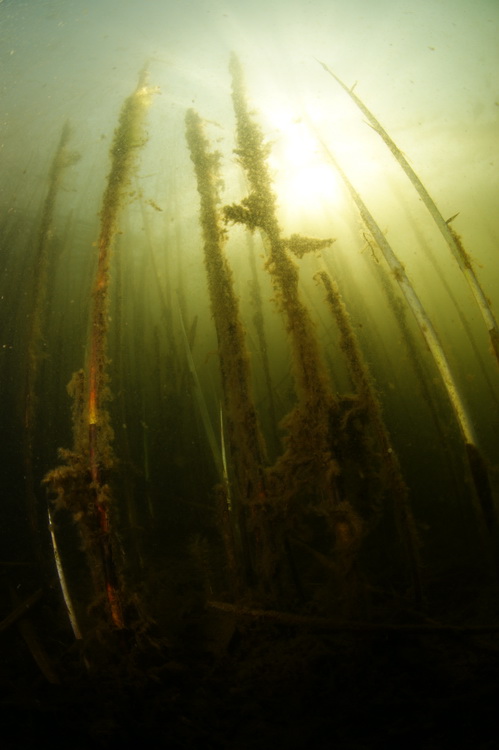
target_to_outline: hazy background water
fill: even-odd
[[[161,87],[162,95],[155,103],[153,117],[168,131],[172,118],[183,118],[184,108],[193,105],[208,118],[229,120],[227,61],[230,51],[236,51],[243,61],[264,118],[277,133],[305,111],[317,121],[338,129],[339,144],[348,103],[313,58],[323,60],[350,85],[358,80],[358,92],[385,123],[440,199],[462,203],[464,189],[469,212],[486,220],[493,205],[482,206],[483,193],[493,196],[497,114],[498,10],[495,2],[437,1],[414,4],[407,2],[253,2],[140,2],[11,2],[3,0],[0,10],[2,106],[1,155],[10,170],[27,150],[52,148],[61,122],[68,117],[76,124],[83,142],[107,133],[123,99],[145,61],[149,62],[152,83]]]
[[[316,172],[321,152],[306,131],[310,122],[333,149],[359,191],[377,213],[378,222],[392,231],[406,221],[399,204],[394,212],[393,188],[384,177],[393,166],[385,148],[363,123],[359,112],[314,59],[325,61],[349,86],[357,82],[356,91],[384,124],[425,183],[446,218],[460,212],[456,230],[465,234],[470,252],[486,269],[486,292],[494,297],[499,284],[499,273],[495,257],[497,231],[498,31],[499,11],[495,2],[369,2],[276,2],[258,3],[182,2],[12,2],[0,2],[1,110],[0,151],[3,175],[0,198],[4,203],[12,200],[12,188],[29,167],[31,188],[43,176],[45,164],[56,144],[62,122],[68,117],[74,127],[74,146],[84,157],[77,171],[77,201],[100,200],[96,185],[107,172],[109,140],[123,99],[132,89],[139,70],[148,62],[151,84],[161,87],[149,117],[150,142],[144,155],[144,176],[150,165],[162,165],[163,181],[156,179],[157,189],[166,191],[168,178],[181,182],[190,165],[184,144],[183,121],[186,108],[194,106],[204,118],[220,123],[223,144],[230,157],[233,122],[227,64],[229,53],[235,51],[243,61],[250,91],[266,131],[273,142],[282,213],[290,218],[306,209],[310,213],[310,167],[323,181],[312,196],[345,214],[337,176]],[[25,184],[15,197],[20,204],[30,198]]]
[[[449,429],[443,436],[434,430],[397,325],[376,275],[377,260],[366,242],[354,207],[320,147],[318,135],[334,153],[399,254],[444,343],[489,465],[493,483],[497,483],[497,372],[480,315],[457,266],[400,169],[351,101],[317,61],[323,61],[364,99],[410,161],[446,218],[459,213],[453,224],[475,262],[477,273],[492,304],[499,305],[498,214],[499,6],[494,0],[464,0],[311,2],[162,2],[158,0],[93,2],[0,0],[0,205],[5,217],[20,215],[28,237],[45,195],[47,174],[63,123],[69,119],[73,132],[70,146],[82,156],[65,178],[58,201],[59,235],[69,226],[54,276],[46,346],[48,355],[41,383],[44,417],[39,470],[40,478],[56,459],[56,447],[70,442],[69,406],[64,384],[83,363],[92,265],[92,244],[98,235],[98,213],[109,165],[109,149],[122,102],[135,89],[138,73],[147,63],[150,83],[159,87],[148,116],[148,141],[141,154],[136,186],[143,194],[142,206],[132,201],[122,222],[124,254],[117,312],[125,342],[119,364],[114,331],[115,366],[128,376],[126,415],[115,414],[133,435],[133,460],[143,465],[145,436],[154,426],[153,455],[161,498],[174,483],[173,496],[181,492],[179,476],[199,453],[185,454],[185,444],[173,453],[174,477],[163,478],[161,414],[154,412],[168,381],[163,338],[156,351],[155,336],[162,337],[160,307],[150,262],[144,262],[144,210],[161,280],[183,277],[190,316],[199,318],[195,357],[216,425],[218,397],[215,338],[209,307],[198,223],[199,201],[184,134],[185,111],[192,106],[208,121],[208,134],[223,156],[224,203],[244,196],[244,182],[236,160],[228,58],[235,51],[244,67],[249,95],[273,151],[270,157],[283,232],[336,238],[330,257],[381,394],[389,424],[418,502],[422,526],[436,497],[444,510],[453,504],[452,482],[440,467],[446,452],[460,462],[451,414],[422,342],[417,355],[428,368],[427,380]],[[30,243],[17,232],[2,284],[2,361],[6,398],[16,403],[16,389],[22,375],[23,323],[29,289],[24,283]],[[313,277],[320,260],[308,257],[299,262],[302,288],[310,301],[320,340],[340,391],[350,387],[337,347],[330,350],[331,325]],[[285,383],[281,417],[292,403],[285,329],[271,302],[272,289],[260,267],[275,383]],[[241,257],[242,231],[234,229],[227,250],[251,334],[247,260]],[[13,457],[22,442],[21,421],[11,413],[3,423]],[[12,464],[6,459],[2,469],[15,495],[21,492]],[[205,456],[206,494],[215,480]],[[162,249],[166,237],[176,252],[166,261]],[[163,372],[155,372],[154,352],[160,352]]]

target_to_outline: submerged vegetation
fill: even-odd
[[[137,150],[144,144],[143,121],[152,92],[145,82],[145,72],[141,72],[136,90],[124,103],[111,150],[111,168],[103,198],[97,264],[92,294],[87,366],[73,375],[68,390],[73,400],[73,451],[59,451],[66,464],[49,472],[43,481],[55,496],[57,505],[71,511],[80,530],[97,593],[106,594],[112,623],[119,629],[125,628],[122,598],[115,559],[110,518],[113,500],[108,477],[116,465],[112,448],[113,434],[110,416],[106,406],[109,399],[107,341],[111,250],[117,230],[118,218],[129,186]]]
[[[458,577],[464,598],[475,596],[477,580],[485,589],[498,587],[499,545],[494,466],[482,445],[439,325],[426,310],[401,260],[329,147],[322,144],[324,157],[340,174],[360,218],[357,249],[368,246],[383,298],[414,383],[408,416],[377,381],[385,365],[385,333],[362,317],[357,291],[335,255],[338,239],[321,235],[322,229],[285,233],[270,158],[273,149],[250,102],[240,61],[232,54],[229,67],[235,127],[234,155],[242,188],[238,198],[225,197],[226,157],[212,146],[208,134],[214,125],[190,108],[185,117],[186,146],[192,165],[192,214],[201,231],[194,241],[178,220],[173,229],[165,221],[158,240],[147,208],[162,214],[162,201],[144,196],[136,178],[140,151],[146,145],[145,118],[153,92],[142,71],[137,88],[124,102],[110,151],[111,165],[103,195],[95,254],[72,255],[81,230],[90,250],[90,231],[71,216],[63,234],[55,208],[58,186],[76,157],[68,152],[69,126],[65,126],[52,164],[39,232],[31,260],[36,270],[22,328],[27,359],[21,406],[13,404],[6,419],[7,430],[16,435],[24,428],[24,486],[33,538],[50,526],[51,542],[42,535],[36,543],[51,548],[75,634],[88,639],[100,631],[130,633],[136,642],[154,633],[181,640],[208,610],[319,623],[390,622],[413,611],[446,617],[441,591]],[[463,244],[391,138],[357,96],[323,65],[356,103],[393,154],[428,209],[474,292],[496,358],[498,336],[494,315]],[[67,390],[72,401],[72,448],[61,448],[70,437],[61,397],[63,373],[71,374]],[[3,243],[24,235],[10,218],[1,228]],[[428,422],[422,439],[416,421],[416,398]],[[186,197],[173,194],[167,198],[174,219]],[[125,209],[140,203],[140,231]],[[407,449],[428,441],[432,458]],[[195,263],[189,267],[185,256],[194,244]],[[51,363],[43,363],[42,342],[46,343]],[[208,302],[196,298],[198,288],[206,289]],[[3,278],[16,267],[10,257]],[[62,464],[53,469],[57,447]]]

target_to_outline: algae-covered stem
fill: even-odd
[[[251,275],[250,286],[250,295],[254,310],[252,318],[253,323],[256,332],[262,366],[264,383],[266,388],[268,403],[268,413],[269,437],[268,441],[269,451],[276,452],[280,444],[280,441],[277,430],[277,423],[275,401],[270,369],[269,355],[263,310],[263,303],[255,256],[255,249],[252,235],[248,232],[248,256]]]
[[[416,601],[422,601],[421,564],[419,550],[420,543],[410,503],[408,487],[403,476],[398,457],[383,417],[382,408],[371,374],[362,354],[346,308],[341,297],[337,284],[326,271],[322,270],[317,275],[323,284],[326,292],[326,300],[336,321],[340,336],[339,345],[346,358],[350,374],[362,404],[367,412],[375,433],[377,445],[380,449],[380,461],[387,471],[388,482],[392,493],[400,533],[405,545]]]
[[[95,506],[101,533],[101,550],[106,589],[113,622],[119,629],[124,627],[123,617],[111,547],[109,516],[109,489],[102,481],[101,470],[109,467],[111,451],[110,446],[112,433],[109,423],[109,416],[104,406],[107,394],[107,351],[108,301],[110,277],[109,269],[113,241],[117,231],[118,216],[123,204],[138,151],[145,141],[143,129],[145,114],[154,90],[146,84],[147,73],[145,69],[140,73],[137,88],[124,102],[110,152],[111,158],[111,169],[107,179],[107,186],[103,197],[100,233],[98,241],[98,259],[93,288],[88,361],[88,428],[90,473],[95,497]]]
[[[98,260],[92,295],[93,299],[90,340],[89,369],[89,425],[98,425],[100,402],[105,381],[106,357],[107,310],[109,282],[109,267],[113,240],[117,231],[117,222],[125,192],[129,185],[132,171],[138,150],[145,142],[143,131],[144,117],[154,89],[146,85],[146,71],[141,71],[137,88],[125,101],[121,111],[118,127],[115,132],[111,152],[111,170],[108,176],[100,215],[101,223],[98,245]]]
[[[365,116],[369,124],[382,139],[391,152],[417,192],[446,242],[466,280],[474,296],[488,331],[492,351],[499,364],[499,328],[489,301],[482,288],[474,270],[470,256],[466,251],[459,236],[450,225],[451,219],[445,220],[437,206],[418,176],[401,151],[377,119],[358,96],[324,63],[318,60],[320,64],[327,73],[332,76],[355,103]]]
[[[251,194],[238,205],[224,207],[227,220],[245,224],[251,230],[257,228],[262,231],[268,247],[268,259],[267,266],[278,295],[280,306],[285,316],[292,346],[296,382],[299,399],[310,407],[321,405],[320,410],[324,414],[328,404],[332,406],[332,399],[310,315],[301,301],[298,289],[299,283],[297,267],[287,253],[287,242],[282,236],[276,213],[276,200],[267,163],[270,147],[265,144],[262,132],[251,116],[246,97],[242,67],[237,57],[233,54],[230,61],[233,103],[236,117],[237,139],[236,153],[248,179]]]
[[[266,452],[259,425],[252,395],[249,356],[246,348],[244,330],[240,318],[238,302],[234,289],[232,272],[225,257],[223,248],[226,240],[226,231],[220,216],[218,188],[220,183],[219,170],[220,154],[209,151],[209,143],[204,133],[201,118],[193,109],[186,113],[186,136],[192,162],[195,170],[200,203],[200,218],[204,247],[204,258],[208,281],[210,300],[217,336],[229,449],[236,489],[231,512],[235,515],[234,534],[239,536],[240,551],[248,575],[251,553],[245,535],[244,517],[248,507],[254,522],[258,524],[258,509],[259,497],[263,490],[265,458]],[[264,529],[260,528],[259,540],[266,544],[267,535]],[[257,550],[256,568],[260,555]]]
[[[341,176],[357,208],[364,223],[381,251],[413,314],[435,363],[446,391],[464,442],[469,470],[480,509],[491,540],[491,551],[496,570],[499,576],[499,527],[494,507],[494,503],[487,468],[481,452],[477,444],[472,422],[455,380],[446,355],[434,326],[411,283],[403,266],[364,202],[328,148],[322,143],[323,149]]]
[[[286,525],[283,521],[304,495],[324,504],[327,523],[333,538],[337,584],[343,587],[352,571],[353,557],[362,532],[361,525],[351,503],[352,498],[339,478],[342,471],[340,462],[341,444],[344,439],[341,426],[341,405],[333,393],[329,377],[321,354],[313,321],[300,295],[298,266],[289,254],[302,255],[331,245],[334,240],[296,236],[283,237],[277,216],[277,202],[268,165],[269,147],[248,106],[242,69],[236,56],[232,54],[230,62],[233,104],[236,119],[237,147],[235,152],[247,178],[250,193],[238,203],[224,207],[226,222],[243,224],[251,231],[257,229],[261,232],[267,253],[266,267],[273,285],[278,306],[285,320],[288,333],[297,403],[280,424],[287,431],[283,441],[284,451],[268,471],[268,509],[280,520],[275,525],[276,545],[281,547],[281,558],[287,561],[289,572],[296,588],[300,589],[287,537]],[[275,570],[283,577],[288,574],[283,565]],[[342,536],[344,528],[348,528],[348,534]]]
[[[321,141],[324,152],[341,176],[357,208],[364,223],[383,255],[409,306],[416,319],[417,323],[435,362],[450,400],[465,443],[475,444],[475,439],[473,427],[465,405],[460,394],[446,356],[436,331],[406,273],[405,269],[362,199],[333,155],[326,145]]]
[[[31,297],[32,304],[26,350],[27,358],[25,369],[24,398],[24,465],[27,509],[33,544],[39,561],[43,563],[43,555],[40,544],[37,502],[35,486],[33,459],[33,444],[36,421],[37,382],[41,362],[43,358],[41,347],[44,335],[45,313],[48,275],[50,263],[50,253],[52,244],[54,215],[60,186],[64,171],[78,160],[79,155],[69,152],[68,147],[71,131],[70,125],[67,121],[62,129],[58,145],[54,155],[49,173],[48,189],[43,205],[40,226],[38,231],[33,262],[34,279]]]

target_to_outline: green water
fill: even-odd
[[[316,60],[324,61],[374,112],[421,179],[448,224],[459,235],[492,313],[497,304],[498,273],[495,159],[497,155],[496,49],[493,42],[498,16],[493,3],[460,4],[449,29],[444,4],[390,9],[359,4],[360,21],[339,5],[318,3],[310,18],[300,3],[250,10],[196,4],[168,13],[152,3],[140,10],[130,5],[117,25],[114,2],[84,9],[70,3],[12,4],[0,5],[5,112],[2,126],[1,235],[2,561],[25,571],[39,565],[41,584],[56,577],[46,511],[54,496],[41,481],[55,467],[78,465],[79,477],[54,509],[55,531],[71,597],[85,633],[112,619],[104,588],[111,578],[123,608],[123,626],[134,631],[151,617],[168,633],[180,634],[183,620],[212,602],[350,620],[379,621],[418,607],[449,622],[464,617],[478,624],[490,618],[496,583],[498,370],[487,329],[464,274],[405,173],[349,96]],[[103,367],[112,398],[101,405],[106,419],[105,449],[97,449],[98,490],[88,446],[88,392],[78,417],[66,387],[76,371],[90,376],[98,250],[105,214],[102,202],[111,166],[110,151],[122,104],[132,92],[145,62],[152,93],[143,134],[132,144],[134,167],[124,182],[112,237]],[[198,185],[185,134],[185,113],[192,107],[202,119],[207,150],[219,153],[213,184],[220,255],[233,306],[221,306],[224,287],[209,284]],[[400,282],[330,159],[333,154],[404,268],[409,286],[434,328],[452,379],[451,397]],[[262,141],[238,140],[229,68],[231,50],[239,54],[250,118]],[[347,347],[327,299],[324,278],[333,280],[343,301],[351,340]],[[264,205],[247,213],[256,188],[241,149],[245,143],[251,160],[260,148],[258,170]],[[296,236],[332,241],[297,257],[286,242]],[[58,141],[65,122],[71,123],[60,174],[54,180]],[[109,486],[108,529],[99,520],[99,489]],[[360,353],[364,391],[352,371],[352,340]]]

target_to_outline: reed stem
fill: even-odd
[[[412,312],[435,363],[446,391],[464,442],[469,473],[475,492],[481,515],[487,529],[491,545],[491,553],[496,571],[499,576],[499,526],[493,500],[487,467],[476,441],[472,422],[460,393],[437,333],[407,275],[403,266],[367,207],[330,151],[322,144],[325,151],[342,178],[356,206],[365,225],[381,251]]]
[[[73,376],[70,393],[73,397],[73,425],[74,451],[59,451],[67,465],[55,469],[47,474],[44,481],[57,496],[57,504],[72,511],[82,534],[94,582],[99,593],[103,585],[111,622],[119,631],[125,628],[122,597],[114,554],[110,513],[113,497],[107,478],[114,465],[113,434],[107,403],[109,397],[107,343],[111,252],[118,227],[118,219],[124,203],[139,150],[145,143],[143,129],[145,116],[153,91],[146,83],[146,71],[140,73],[137,88],[124,102],[110,152],[111,166],[102,203],[97,265],[93,286],[86,372],[80,371]]]
[[[443,237],[465,278],[472,292],[488,331],[492,351],[499,365],[499,328],[489,301],[482,288],[474,270],[470,256],[466,251],[459,236],[450,225],[451,219],[445,220],[426,188],[401,151],[377,119],[358,96],[322,62],[317,60],[327,73],[332,76],[354,102],[366,117],[369,124],[382,139],[393,155],[417,192]]]
[[[233,277],[223,251],[226,235],[218,208],[219,201],[218,188],[220,181],[218,170],[220,158],[218,152],[209,152],[209,143],[204,133],[201,118],[194,110],[188,110],[186,117],[186,136],[196,175],[198,192],[200,197],[200,217],[204,246],[204,258],[208,281],[211,305],[217,336],[222,382],[225,419],[227,423],[228,448],[235,484],[235,492],[231,493],[233,514],[236,529],[246,530],[244,519],[249,511],[256,526],[262,523],[258,510],[264,486],[264,467],[266,459],[266,451],[259,425],[252,394],[249,358],[237,300],[233,286]],[[247,539],[242,535],[243,542],[241,552],[247,576],[253,577],[249,569],[251,553]],[[270,542],[262,527],[257,535],[265,547]],[[256,551],[255,565],[259,567],[260,552]]]

